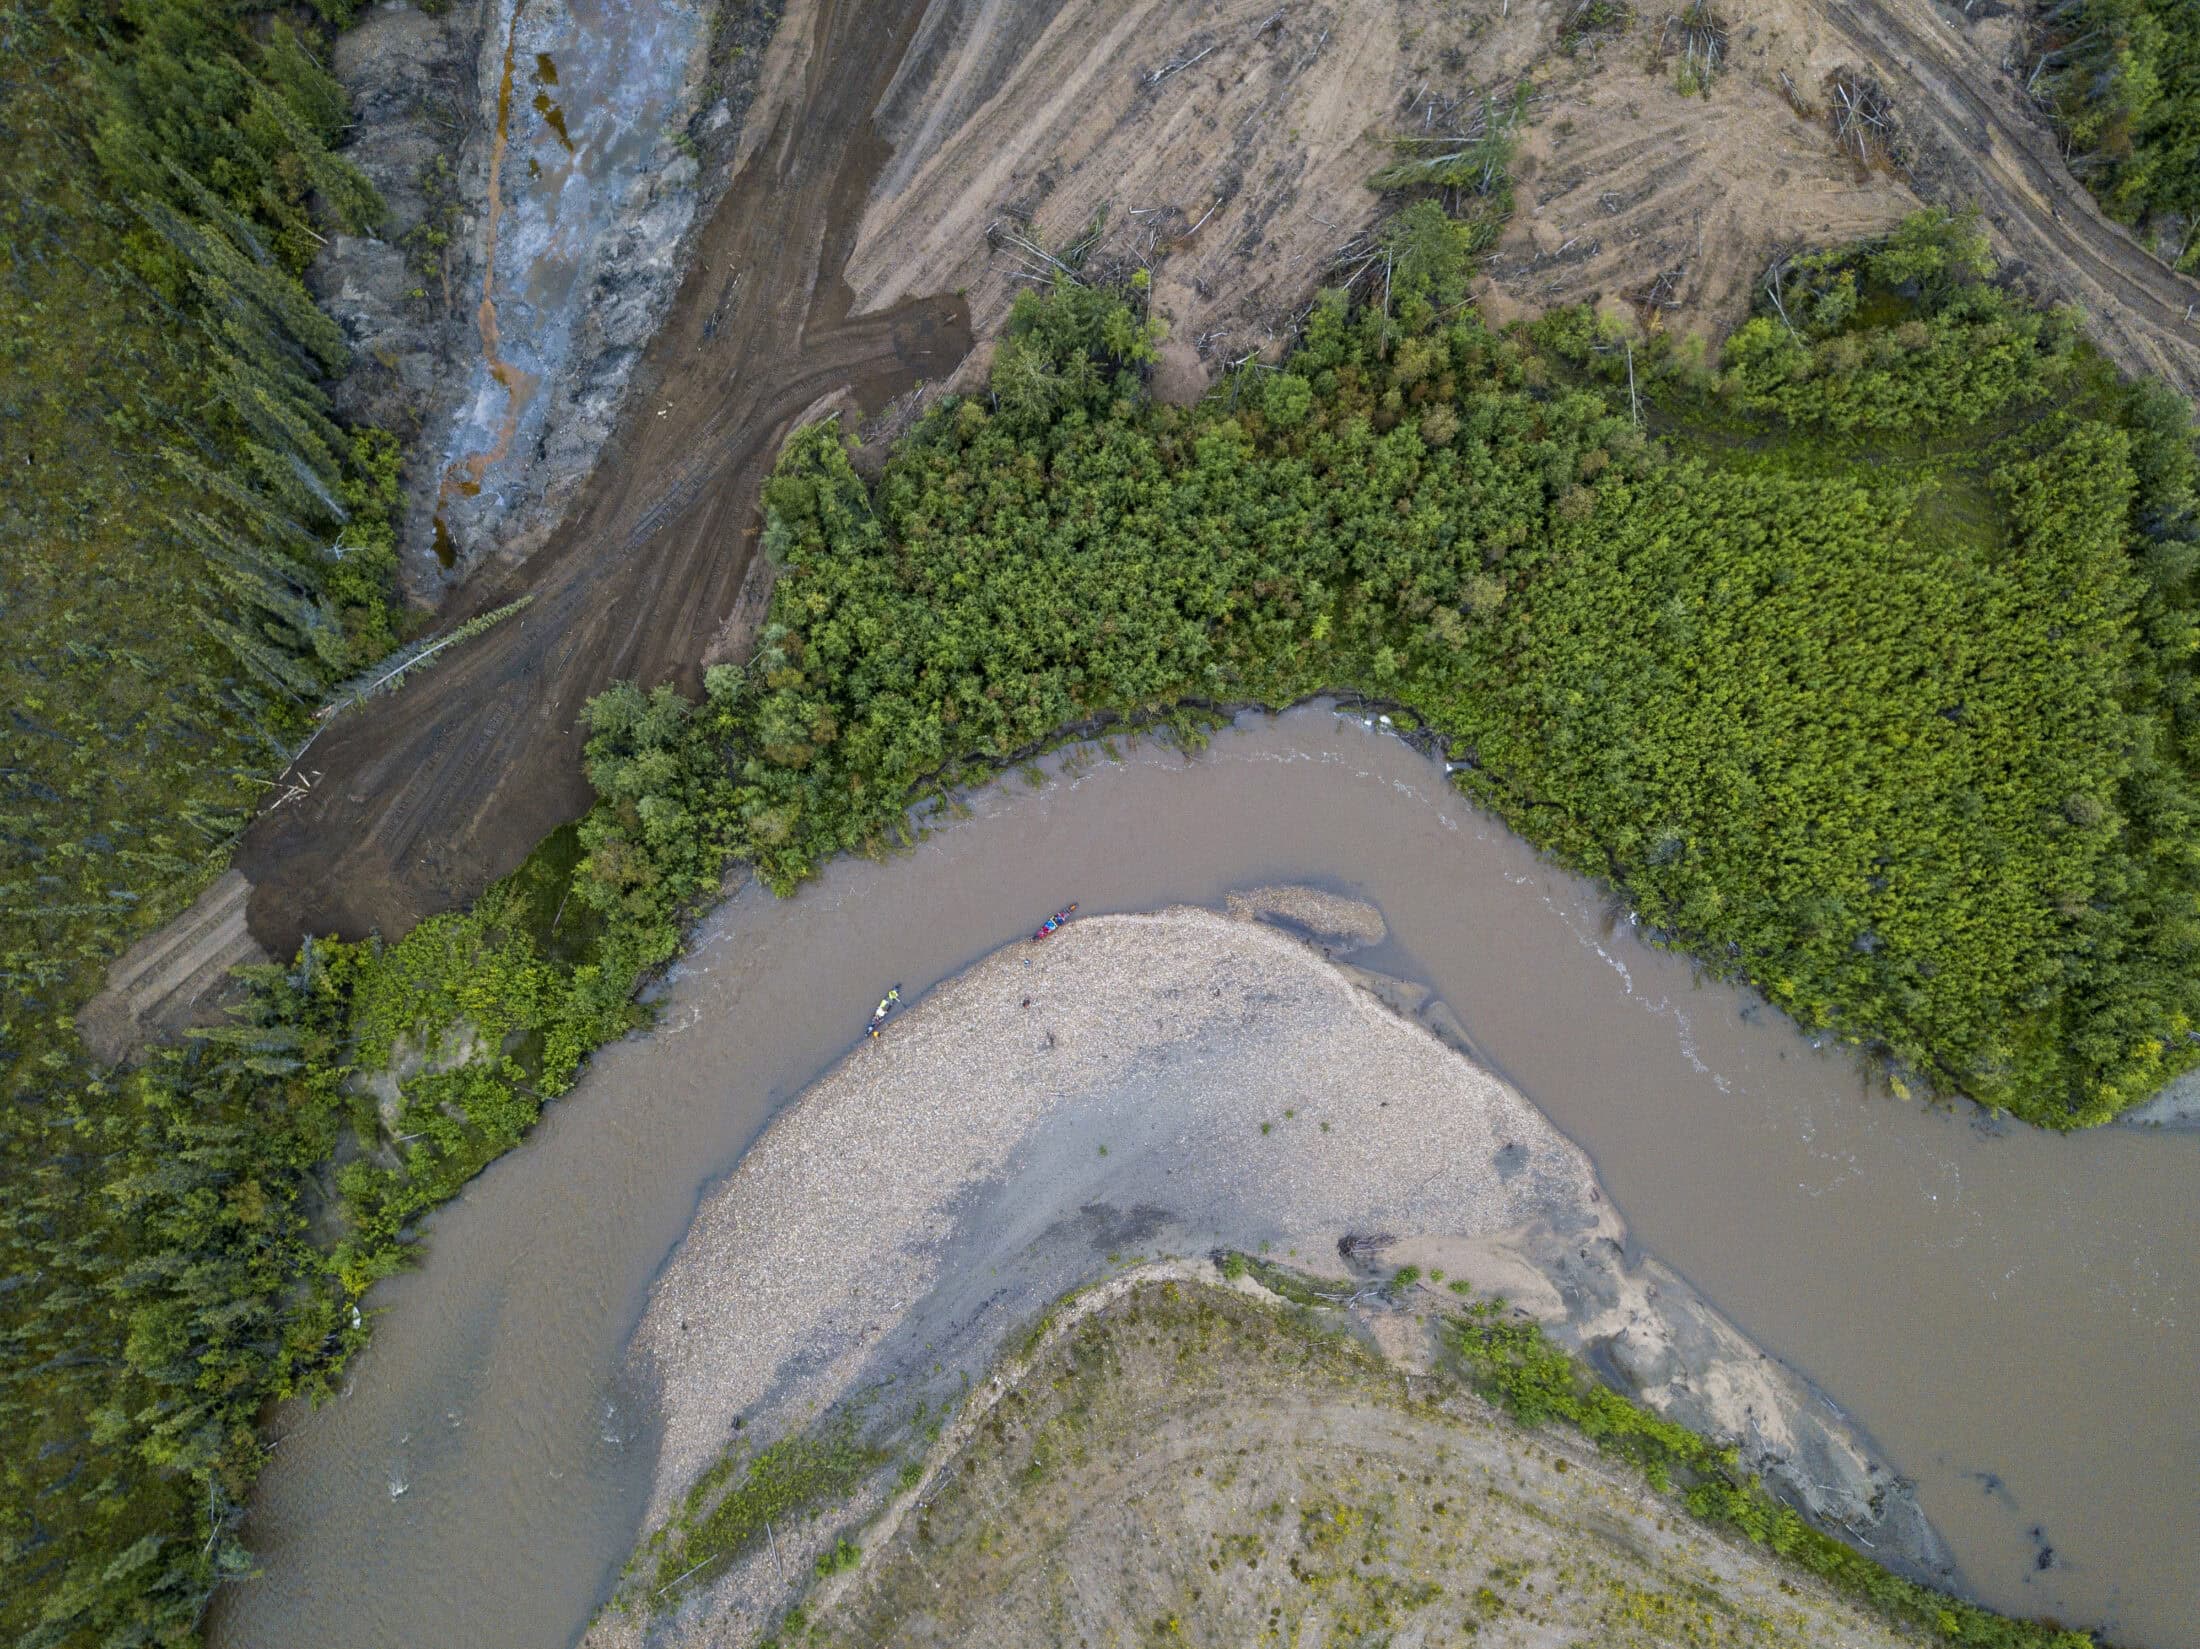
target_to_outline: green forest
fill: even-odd
[[[2200,270],[2200,9],[2189,0],[2062,0],[2042,9],[2040,50],[2033,83],[2048,94],[2072,149],[2072,165],[2111,216],[2140,230],[2170,262],[2189,272]]]
[[[0,664],[6,719],[0,806],[0,1069],[11,1096],[67,1065],[71,1016],[115,954],[180,910],[224,863],[231,840],[303,736],[328,687],[390,649],[397,445],[381,432],[342,429],[330,418],[324,386],[346,363],[342,338],[299,279],[325,233],[371,226],[381,208],[366,180],[331,151],[349,115],[314,28],[269,13],[191,0],[70,0],[0,10],[0,106],[8,188],[0,197],[0,467],[0,614],[10,639]]]
[[[255,1413],[292,1367],[326,1364],[331,1303],[313,1291],[324,1264],[285,1199],[334,1145],[330,1127],[273,1074],[284,1067],[250,1040],[108,1076],[86,1068],[71,1017],[118,952],[183,908],[225,861],[234,836],[305,733],[329,686],[390,649],[398,447],[387,435],[333,422],[325,387],[344,366],[344,343],[300,278],[325,234],[372,225],[380,209],[372,188],[333,151],[350,114],[324,63],[328,17],[198,0],[8,0],[0,20],[0,616],[9,637],[0,665],[0,1159],[0,1435],[0,1642],[27,1644],[187,1642],[212,1580],[242,1560],[208,1530],[235,1520],[227,1484],[249,1481]]]
[[[322,1391],[371,1329],[362,1296],[415,1253],[419,1218],[519,1139],[595,1047],[645,1018],[633,998],[736,863],[789,892],[834,853],[893,851],[921,808],[1074,728],[1152,727],[1192,743],[1226,710],[1344,689],[1398,706],[1447,740],[1461,788],[1557,857],[1624,892],[1656,934],[1919,1082],[2058,1128],[2102,1122],[2196,1059],[2194,461],[2189,409],[2106,370],[2065,315],[2036,311],[1995,278],[1974,225],[1926,216],[1877,246],[1793,261],[1718,364],[1576,311],[1500,336],[1465,301],[1471,254],[1489,225],[1420,203],[1391,221],[1381,301],[1326,294],[1281,367],[1247,366],[1193,410],[1153,403],[1142,295],[1064,283],[1020,301],[984,392],[939,405],[866,484],[832,425],[799,436],[767,489],[766,549],[782,570],[760,656],[707,674],[703,699],[622,685],[589,706],[593,810],[475,904],[383,942],[315,942],[252,977],[232,1021],[111,1073],[86,1065],[70,1020],[110,959],[199,889],[336,684],[402,640],[390,595],[397,444],[329,417],[344,348],[300,280],[322,234],[375,221],[373,191],[332,152],[347,111],[322,62],[335,16],[148,0],[4,9],[6,381],[0,400],[6,671],[4,1274],[0,1299],[0,1641],[28,1646],[191,1643],[213,1586],[252,1567],[238,1534],[269,1402]],[[386,1098],[360,1079],[405,1052],[444,1054]]]

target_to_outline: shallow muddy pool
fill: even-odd
[[[2063,1140],[1896,1101],[1739,991],[1697,981],[1688,959],[1649,950],[1594,889],[1553,869],[1449,790],[1440,767],[1355,717],[1307,709],[1241,723],[1195,762],[1153,746],[1055,761],[1039,787],[1011,778],[913,852],[886,864],[843,862],[787,902],[747,888],[709,920],[665,993],[662,1028],[606,1051],[530,1140],[434,1220],[426,1264],[373,1296],[388,1312],[337,1404],[286,1414],[247,1532],[267,1572],[220,1594],[210,1635],[217,1646],[554,1646],[575,1638],[630,1549],[652,1465],[649,1416],[615,1376],[653,1275],[686,1227],[702,1187],[728,1168],[775,1108],[853,1044],[872,1001],[897,979],[912,996],[1075,898],[1088,913],[1220,900],[1229,887],[1292,877],[1352,888],[1382,905],[1395,935],[1371,964],[1433,982],[1485,1053],[1590,1152],[1640,1242],[1686,1274],[1763,1346],[1805,1371],[1874,1433],[1947,1537],[1973,1594],[1998,1607],[2106,1627],[2121,1643],[2200,1648],[2200,1135],[2111,1130]]]

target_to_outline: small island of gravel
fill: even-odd
[[[654,1389],[661,1424],[647,1538],[590,1643],[759,1642],[846,1533],[883,1510],[898,1518],[956,1440],[957,1415],[1015,1385],[1014,1358],[1036,1356],[1063,1322],[1160,1275],[1196,1286],[1269,1264],[1334,1288],[1330,1308],[1393,1369],[1427,1368],[1459,1285],[1496,1296],[1647,1408],[1721,1441],[1819,1527],[1860,1536],[1900,1572],[1945,1586],[1953,1577],[1936,1536],[1868,1438],[1726,1321],[1680,1277],[1633,1247],[1588,1158],[1526,1099],[1472,1058],[1451,1014],[1416,985],[1331,959],[1386,937],[1379,911],[1333,891],[1268,887],[1231,899],[1229,914],[1194,908],[1079,919],[1046,942],[1009,945],[912,1005],[793,1102],[705,1202],[657,1286],[634,1345],[634,1373]]]

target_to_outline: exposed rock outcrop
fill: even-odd
[[[689,235],[722,185],[777,12],[766,0],[730,0],[722,20],[712,0],[660,0],[604,11],[559,0],[462,0],[439,16],[387,2],[339,38],[334,69],[353,98],[358,120],[346,154],[378,187],[390,210],[375,234],[335,237],[313,271],[318,291],[354,346],[355,363],[336,395],[345,416],[396,430],[412,449],[401,557],[405,592],[426,601],[487,558],[529,554],[560,521],[612,433],[640,360],[683,274]]]

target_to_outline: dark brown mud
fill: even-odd
[[[817,8],[803,83],[753,145],[700,236],[674,307],[638,372],[623,425],[560,534],[520,568],[485,570],[451,599],[447,625],[532,594],[533,604],[389,697],[345,718],[314,745],[304,766],[313,788],[255,823],[234,861],[253,884],[250,930],[271,953],[287,954],[304,934],[400,934],[422,917],[466,902],[588,803],[578,713],[587,698],[619,678],[695,684],[704,657],[734,612],[757,542],[760,483],[792,418],[842,385],[868,410],[953,369],[970,346],[967,312],[960,298],[916,298],[883,313],[851,317],[853,297],[842,276],[862,209],[889,154],[871,119],[924,7],[923,0],[827,0]]]

